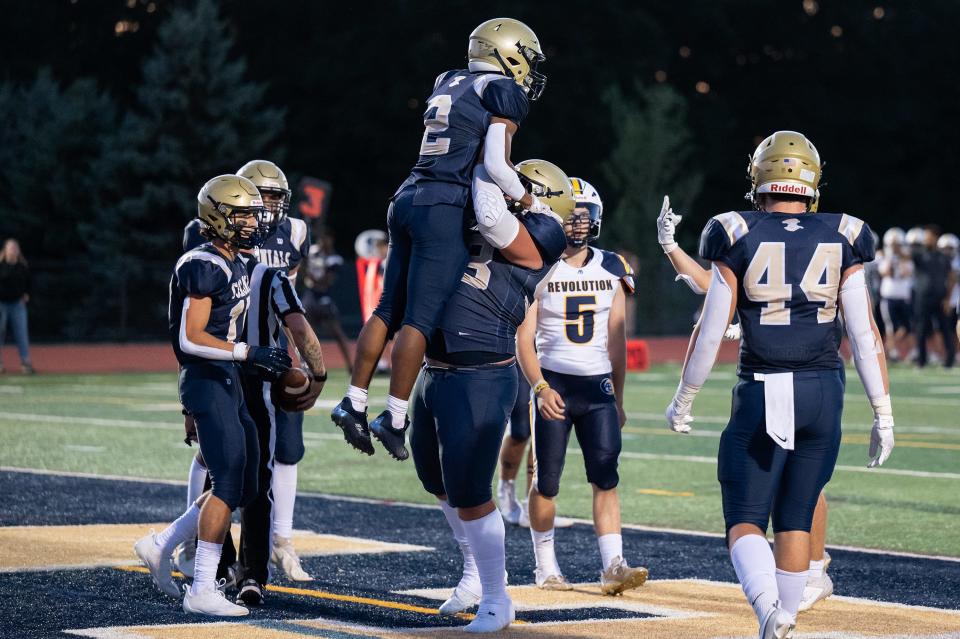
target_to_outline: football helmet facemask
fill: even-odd
[[[585,209],[589,219],[589,229],[587,235],[582,238],[568,238],[568,243],[572,246],[579,247],[599,237],[602,223],[603,203],[596,189],[588,182],[579,178],[570,178],[575,204],[575,217],[581,215],[581,210]]]
[[[792,131],[777,131],[762,141],[749,159],[747,169],[747,176],[751,183],[751,189],[745,197],[756,206],[759,194],[777,194],[797,196],[807,198],[809,202],[808,212],[816,212],[819,204],[819,189],[823,166],[817,149],[803,134]]]
[[[264,200],[264,213],[261,222],[272,229],[277,227],[288,215],[291,199],[291,192],[288,181],[284,173],[275,163],[265,160],[253,160],[244,165],[236,174],[248,179],[257,187]]]
[[[541,96],[547,80],[546,76],[537,70],[538,65],[546,60],[537,37],[533,30],[520,21],[509,18],[497,18],[485,22],[476,27],[469,37],[468,52],[468,68],[472,71],[491,71],[498,72],[510,77],[526,91],[530,100],[535,101]]]
[[[218,238],[238,249],[250,249],[258,247],[262,244],[265,228],[261,220],[264,214],[262,198],[256,186],[248,179],[235,175],[221,175],[210,180],[202,187],[197,196],[197,216],[201,223],[201,233],[208,238]],[[252,216],[254,224],[244,224],[240,218]]]

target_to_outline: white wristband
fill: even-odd
[[[249,346],[245,343],[239,342],[234,344],[233,351],[233,359],[236,361],[245,361],[249,353]]]
[[[888,394],[882,396],[870,399],[870,403],[873,408],[875,416],[892,416],[892,405],[890,395]]]

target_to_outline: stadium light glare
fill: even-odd
[[[816,14],[819,10],[819,3],[815,0],[803,0],[802,5],[804,11],[807,15],[812,16]]]

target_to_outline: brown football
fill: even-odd
[[[301,398],[309,391],[311,379],[310,374],[302,368],[294,367],[282,374],[280,378],[271,385],[271,397],[275,405],[285,411],[291,412],[295,411],[295,407]]]

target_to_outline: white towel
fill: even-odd
[[[780,446],[787,450],[793,450],[795,439],[795,415],[793,373],[788,371],[783,373],[754,374],[755,380],[764,382],[765,417],[767,434]]]

